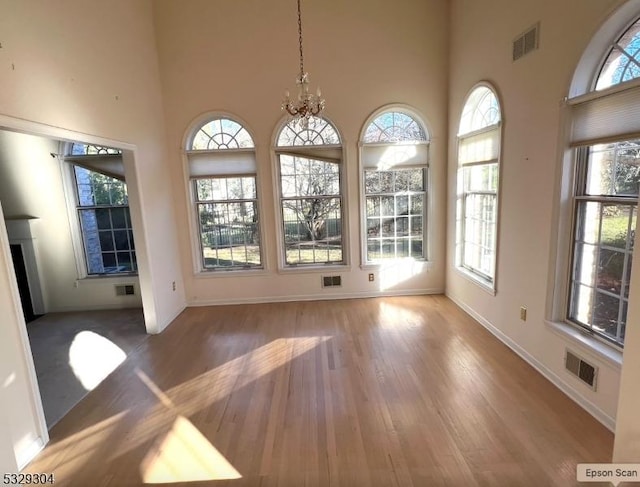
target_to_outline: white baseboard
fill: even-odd
[[[160,333],[166,329],[186,308],[188,306],[184,305],[179,306],[170,317],[164,320],[160,323],[158,323],[158,333]]]
[[[444,290],[439,288],[434,289],[425,289],[371,292],[363,292],[341,293],[302,295],[274,296],[267,296],[244,298],[196,299],[188,301],[188,306],[210,306],[221,305],[244,304],[274,303],[281,302],[310,301],[349,299],[400,296],[420,295],[443,294]]]
[[[38,437],[26,448],[21,451],[17,452],[16,457],[16,462],[20,471],[24,468],[44,449],[45,443],[42,438]]]
[[[491,333],[557,387],[570,398],[593,416],[597,420],[611,431],[615,433],[615,419],[606,413],[596,405],[587,399],[578,391],[551,370],[545,365],[530,354],[517,343],[455,296],[447,294],[448,299],[449,298],[477,321]]]

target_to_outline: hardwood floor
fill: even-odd
[[[576,486],[576,463],[610,462],[614,436],[444,296],[416,296],[370,299],[189,308],[161,335],[151,337],[51,430],[51,442],[26,471],[56,473],[56,485],[117,486],[173,481],[178,485],[261,486],[418,486]],[[188,480],[240,477],[236,479],[192,483]]]

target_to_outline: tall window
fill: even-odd
[[[624,84],[640,76],[640,21],[636,21],[616,39],[592,84],[594,94],[569,100],[572,119],[571,144],[574,149],[575,172],[573,198],[572,254],[568,293],[567,320],[618,346],[623,346],[627,321],[630,275],[632,266],[640,179],[640,121],[637,115],[640,111],[640,89],[636,83]]]
[[[342,153],[340,138],[334,126],[325,119],[315,119],[306,129],[294,123],[285,124],[277,136],[276,151],[278,163],[279,197],[283,239],[283,258],[286,266],[333,264],[344,264],[342,173]]]
[[[187,153],[194,209],[197,223],[201,270],[236,270],[258,268],[262,266],[260,241],[254,143],[248,131],[239,123],[228,118],[215,118],[199,126],[189,139]]]
[[[76,199],[75,204],[80,226],[82,241],[86,263],[86,271],[88,275],[131,273],[137,271],[136,256],[123,167],[121,151],[116,149],[88,144],[72,143],[67,149],[66,162],[72,165]]]
[[[424,127],[413,114],[403,109],[394,108],[378,114],[365,128],[362,139],[361,157],[363,172],[365,236],[364,263],[377,263],[388,259],[405,258],[424,259],[426,255],[425,232],[427,197],[427,182],[428,142],[427,132]]]
[[[456,232],[457,266],[465,270],[482,283],[494,289],[496,259],[499,165],[499,157],[501,133],[501,116],[500,107],[494,91],[486,85],[481,85],[472,90],[467,99],[463,109],[459,128],[458,143],[457,206]]]

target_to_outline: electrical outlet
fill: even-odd
[[[373,282],[375,280],[375,276],[374,273],[370,273],[369,272],[368,277],[369,282]]]
[[[172,281],[172,290],[175,291],[176,291],[176,285],[175,281]]]
[[[520,318],[522,321],[526,321],[527,317],[527,309],[525,306],[521,306],[520,309]]]

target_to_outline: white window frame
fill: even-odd
[[[259,169],[257,162],[255,136],[246,122],[236,115],[227,112],[216,111],[203,114],[190,123],[183,139],[183,173],[185,189],[187,198],[189,233],[191,245],[192,263],[194,275],[198,277],[231,277],[241,275],[262,274],[265,270],[265,248],[262,219],[263,216]],[[205,267],[204,262],[198,206],[203,203],[197,199],[195,180],[200,179],[214,179],[227,177],[253,177],[255,181],[258,222],[258,235],[260,258],[260,265],[251,266]],[[199,130],[208,123],[220,119],[227,119],[239,124],[251,138],[254,147],[245,148],[211,149],[190,149]]]
[[[622,362],[622,348],[574,323],[569,319],[570,281],[573,270],[572,255],[575,221],[575,190],[577,183],[578,148],[599,143],[638,139],[640,135],[638,124],[628,124],[627,114],[637,111],[640,106],[640,79],[637,78],[594,92],[598,76],[613,44],[640,16],[640,0],[630,0],[614,11],[594,35],[585,49],[572,78],[568,97],[561,107],[560,128],[560,140],[564,142],[559,148],[558,159],[562,162],[558,165],[556,190],[559,196],[554,208],[554,216],[557,223],[554,230],[555,244],[549,264],[549,277],[545,321],[553,332],[585,348],[618,369]],[[606,116],[610,119],[613,115],[618,124],[607,123]]]
[[[432,232],[429,231],[432,204],[431,175],[429,160],[430,138],[431,131],[423,116],[411,106],[403,104],[390,104],[381,107],[371,113],[364,123],[359,139],[359,179],[360,201],[359,207],[360,217],[360,268],[365,269],[377,269],[397,260],[417,261],[427,263],[430,255]],[[376,159],[379,170],[422,169],[424,180],[422,222],[422,258],[407,257],[368,260],[367,196],[365,185],[365,172],[374,169],[373,165]],[[379,143],[365,142],[365,134],[372,122],[382,115],[390,112],[398,112],[409,116],[419,125],[425,135],[425,140],[405,142],[385,143]]]
[[[274,205],[276,225],[278,229],[276,233],[278,266],[278,271],[286,273],[307,272],[325,272],[329,269],[349,270],[350,266],[349,245],[349,223],[347,206],[348,198],[348,172],[345,167],[344,147],[342,143],[343,139],[339,129],[331,119],[325,116],[321,118],[333,128],[339,140],[338,144],[279,146],[278,141],[281,133],[291,121],[286,116],[277,124],[272,140],[271,154],[272,154]],[[339,192],[341,211],[341,226],[342,262],[315,263],[302,263],[286,264],[286,248],[284,232],[284,224],[282,212],[282,203],[283,199],[280,155],[285,155],[329,162],[337,164],[340,170],[339,181]]]
[[[73,142],[62,142],[60,146],[60,168],[70,226],[71,237],[75,260],[77,276],[78,280],[89,279],[112,279],[134,277],[138,275],[138,260],[136,251],[136,270],[123,272],[99,274],[89,274],[88,269],[87,258],[79,211],[80,207],[74,166],[79,166],[94,171],[112,175],[116,177],[124,177],[123,154],[71,155],[70,153]],[[75,142],[86,145],[98,145],[90,143]],[[133,232],[133,222],[130,228]],[[130,206],[126,205],[129,210],[130,216]]]
[[[499,119],[496,123],[478,128],[471,128],[464,132],[460,131],[457,137],[456,154],[457,171],[456,180],[456,218],[455,241],[455,268],[462,275],[478,284],[490,293],[495,295],[497,291],[498,245],[500,205],[501,151],[504,121],[502,106],[497,90],[491,83],[484,81],[474,84],[465,97],[458,125],[462,131],[462,119],[473,94],[479,89],[488,89],[496,100],[498,107]],[[495,197],[493,217],[495,226],[492,242],[491,275],[465,262],[465,217],[467,209],[466,200],[471,195],[489,195]],[[490,165],[497,165],[497,179],[495,191],[469,191],[466,186],[466,171],[472,167],[486,167]],[[481,150],[480,154],[462,155],[466,145],[481,144],[492,141],[491,147]]]

